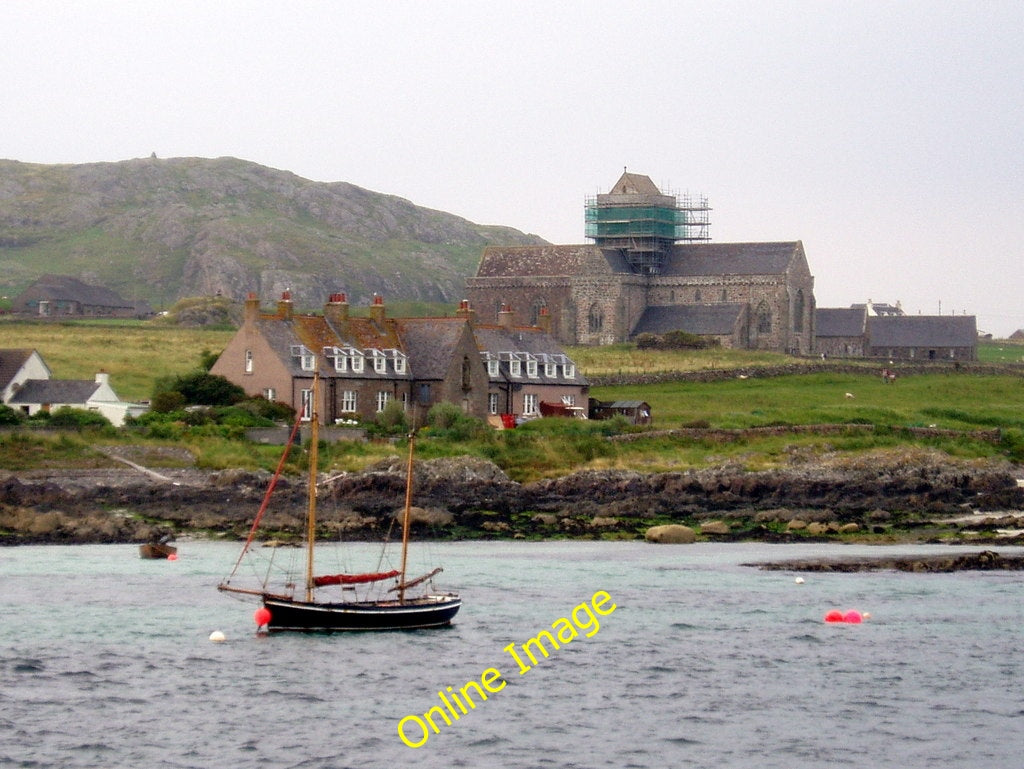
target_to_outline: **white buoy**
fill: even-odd
[[[805,581],[803,577],[799,576],[795,578],[795,583],[798,584],[804,584]]]
[[[209,641],[216,643],[223,643],[226,639],[224,633],[218,630],[211,633],[209,637]]]

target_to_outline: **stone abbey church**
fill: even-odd
[[[476,276],[467,280],[467,296],[483,322],[496,322],[501,309],[512,310],[515,325],[546,327],[564,345],[600,345],[628,341],[640,334],[680,330],[717,340],[724,347],[758,349],[805,355],[813,351],[815,307],[812,279],[801,242],[743,243],[708,243],[708,208],[706,200],[693,201],[662,193],[648,176],[625,172],[608,193],[586,200],[586,235],[594,244],[485,248]]]

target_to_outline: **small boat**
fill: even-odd
[[[268,566],[263,584],[254,588],[234,586],[231,582],[243,561],[251,553],[260,521],[269,504],[269,499],[299,428],[301,416],[297,419],[238,561],[230,574],[217,588],[222,591],[257,596],[263,605],[255,614],[257,624],[269,631],[337,631],[406,630],[448,626],[463,604],[458,594],[428,591],[432,578],[443,570],[438,568],[422,576],[411,579],[406,578],[412,492],[414,439],[410,433],[407,465],[405,503],[402,519],[401,566],[396,569],[368,573],[316,575],[314,568],[316,528],[318,424],[317,404],[319,376],[314,374],[312,393],[313,412],[310,417],[309,477],[307,496],[304,576],[284,575],[279,586],[271,586],[270,576],[275,570]],[[337,595],[325,598],[322,594],[332,588]],[[395,581],[389,588],[386,584],[389,580]]]
[[[151,542],[139,545],[139,552],[140,558],[147,559],[167,559],[177,554],[177,548],[169,544],[167,539],[163,539],[157,542]]]

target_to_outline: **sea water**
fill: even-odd
[[[215,590],[238,556],[237,544],[181,541],[178,561],[141,561],[134,546],[17,547],[0,550],[0,765],[15,767],[313,767],[638,767],[781,767],[1018,768],[1024,758],[1024,574],[1011,572],[808,574],[758,570],[744,563],[800,557],[878,553],[866,547],[741,544],[651,545],[636,542],[448,543],[430,545],[430,555],[445,566],[444,586],[461,592],[465,605],[449,629],[378,634],[256,634],[254,605]],[[571,613],[601,590],[611,597],[596,631],[563,641],[523,672],[509,653]],[[399,736],[399,721],[443,705],[438,692],[456,691],[492,668],[500,672],[493,691],[447,723],[439,713],[421,747],[409,748]],[[866,611],[871,617],[859,625],[822,622],[829,609]],[[928,553],[942,547],[888,547],[885,553]],[[225,634],[223,644],[209,640],[214,630]]]

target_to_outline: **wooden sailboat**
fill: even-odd
[[[310,456],[306,534],[305,570],[301,585],[294,581],[287,582],[280,588],[272,588],[266,580],[260,588],[235,587],[230,582],[253,545],[258,525],[300,424],[297,420],[242,552],[232,572],[217,588],[222,591],[255,595],[261,599],[264,611],[257,610],[257,623],[266,624],[268,631],[311,631],[400,630],[448,626],[461,607],[461,597],[452,593],[414,592],[443,570],[439,567],[425,575],[412,579],[406,578],[413,476],[413,435],[409,436],[405,501],[402,524],[401,564],[399,569],[373,573],[316,575],[314,567],[316,528],[318,425],[317,404],[318,376],[314,375],[312,399]],[[373,599],[356,597],[357,586],[367,586],[392,580],[396,583],[381,596]],[[341,588],[341,599],[324,598],[319,592],[336,586]]]

